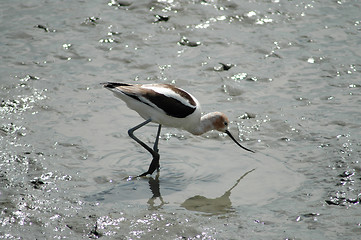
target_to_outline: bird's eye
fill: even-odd
[[[224,125],[227,126],[228,126],[228,122],[224,122]]]

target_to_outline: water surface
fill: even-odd
[[[70,238],[159,239],[358,239],[361,233],[360,194],[361,111],[360,82],[360,3],[356,1],[133,1],[53,1],[1,1],[0,124],[0,234],[1,238],[18,239]],[[222,111],[232,120],[230,130],[246,146],[256,151],[254,155],[237,147],[227,136],[214,132],[195,137],[181,130],[163,128],[160,142],[161,168],[159,175],[139,179],[127,177],[143,173],[148,167],[151,157],[127,136],[127,130],[143,120],[98,84],[105,81],[119,81],[131,83],[171,83],[188,90],[200,100],[204,112]],[[156,125],[149,125],[135,132],[147,143],[152,144],[157,130]]]

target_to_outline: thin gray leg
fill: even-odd
[[[160,135],[161,129],[161,124],[159,124],[156,138],[153,149],[154,151],[159,152],[158,145]]]
[[[156,138],[153,148],[154,151],[158,153],[159,151],[158,144],[160,136],[161,128],[161,124],[159,124]],[[160,165],[158,160],[158,164],[157,171],[159,174]]]
[[[154,150],[147,145],[135,136],[133,132],[138,129],[151,122],[151,119],[148,119],[142,123],[128,130],[128,132],[129,136],[133,139],[150,153],[153,157],[152,161],[147,172],[142,173],[144,174],[139,175],[139,177],[144,176],[148,175],[146,174],[151,174],[157,169],[159,169],[159,160],[160,156],[158,153],[158,140],[160,133],[160,125],[158,128],[157,138],[155,142],[154,149]]]

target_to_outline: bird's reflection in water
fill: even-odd
[[[150,189],[153,195],[152,196],[147,202],[149,205],[149,210],[155,210],[161,208],[164,204],[168,204],[163,199],[160,192],[159,177],[159,172],[157,172],[155,179],[153,177],[149,177],[149,179],[148,181]],[[155,202],[157,198],[159,198],[160,202],[159,206],[158,204],[157,206]]]
[[[208,198],[203,196],[197,195],[186,200],[181,204],[181,207],[183,207],[188,210],[200,212],[212,215],[214,215],[232,212],[233,211],[232,207],[232,203],[230,199],[231,192],[239,183],[244,177],[256,169],[252,169],[241,176],[232,187],[228,190],[221,196],[217,198]]]
[[[252,169],[241,176],[232,187],[221,196],[213,199],[198,195],[185,200],[180,206],[188,210],[200,212],[212,215],[214,215],[232,212],[232,203],[230,199],[231,192],[245,176],[256,169]],[[140,182],[140,178],[130,176],[123,179],[128,184],[124,185],[127,188],[119,188],[119,185],[114,186],[100,192],[84,197],[87,201],[114,202],[119,201],[119,199],[125,200],[136,199],[142,199],[146,193],[144,191],[146,187]],[[164,201],[160,191],[159,171],[155,177],[156,178],[151,177],[143,178],[143,180],[148,179],[148,183],[152,195],[147,202],[149,210],[157,210],[163,207],[163,206],[169,202]]]

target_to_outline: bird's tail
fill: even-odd
[[[110,89],[115,88],[121,86],[132,86],[132,84],[121,83],[111,82],[104,82],[99,84],[103,85],[103,87]]]

